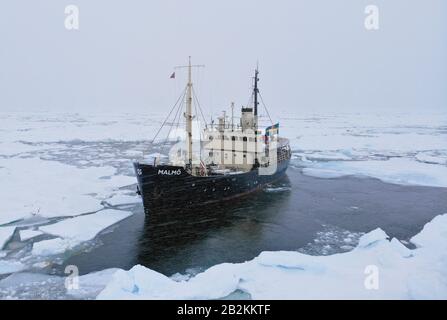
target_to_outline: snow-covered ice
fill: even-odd
[[[39,228],[42,232],[59,237],[54,239],[46,240],[34,243],[32,251],[33,255],[45,256],[59,254],[72,249],[84,242],[92,240],[102,231],[107,228],[130,216],[130,212],[118,210],[107,209],[100,212],[67,219],[61,221],[50,225],[43,226]]]
[[[83,169],[53,161],[48,161],[35,158],[8,158],[4,159],[0,158],[0,181],[8,181],[8,187],[1,190],[0,197],[0,224],[31,217],[35,215],[46,217],[72,216],[96,211],[102,208],[101,199],[120,187],[135,183],[134,177],[116,175],[116,169],[109,166],[83,168]]]
[[[0,261],[0,275],[7,274],[8,274],[21,271],[25,269],[27,267],[21,263],[17,261],[1,260]]]
[[[415,159],[418,161],[430,164],[434,164],[447,165],[447,151],[437,150],[439,151],[426,151],[420,152],[415,155]]]
[[[38,230],[34,230],[26,229],[25,230],[21,230],[19,234],[20,234],[20,240],[22,241],[26,241],[30,239],[34,238],[43,234],[43,232]]]
[[[111,197],[104,200],[107,203],[112,206],[122,205],[123,204],[128,204],[139,203],[141,202],[141,198],[135,194],[136,195],[116,194]]]
[[[314,163],[306,168],[302,169],[303,173],[307,175],[324,178],[331,178],[349,175],[362,175],[377,178],[386,182],[407,185],[416,185],[442,187],[447,187],[447,166],[423,163],[404,158],[392,158],[387,160],[353,161],[322,162]]]
[[[247,293],[253,299],[447,299],[447,293],[447,219],[447,214],[437,217],[427,224],[421,232],[412,239],[418,247],[411,251],[395,238],[389,239],[386,233],[380,229],[373,230],[361,237],[356,248],[349,252],[325,256],[311,256],[296,252],[263,252],[256,258],[245,263],[233,264],[226,263],[217,265],[187,280],[177,281],[140,265],[135,266],[128,271],[120,270],[115,273],[112,279],[96,298],[101,299],[216,299],[223,298],[238,290]],[[377,286],[368,286],[368,280],[371,270],[378,270]]]
[[[336,253],[350,251],[357,245],[360,238],[364,233],[360,232],[355,232],[343,229],[342,228],[330,225],[323,225],[324,229],[316,233],[314,240],[298,250],[299,252],[312,255],[328,255]]]
[[[14,233],[16,228],[14,227],[0,227],[0,250],[3,249],[7,242],[10,240]]]
[[[93,115],[30,113],[0,113],[0,181],[4,183],[0,193],[0,250],[9,242],[17,227],[19,235],[0,255],[2,273],[16,272],[25,268],[34,268],[40,265],[47,265],[54,255],[61,254],[93,239],[101,231],[129,216],[129,212],[110,210],[103,210],[108,207],[103,200],[108,199],[115,205],[127,203],[134,204],[138,198],[128,196],[134,189],[125,189],[136,183],[132,167],[132,158],[140,157],[146,147],[138,142],[143,137],[151,136],[156,128],[157,116],[153,115],[154,123],[143,116],[109,115],[105,116]],[[126,141],[136,141],[133,145]]]
[[[443,113],[435,114],[416,114],[412,113],[404,114],[394,114],[390,112],[382,114],[345,114],[323,115],[305,115],[298,117],[291,115],[283,114],[281,118],[281,134],[290,138],[293,154],[293,158],[299,160],[304,174],[324,178],[336,178],[346,175],[360,175],[374,177],[390,183],[419,185],[441,187],[447,186],[447,132],[445,128],[447,121],[447,114]]]
[[[439,247],[440,250],[445,251],[447,250],[447,215],[441,215],[436,217],[430,222],[426,224],[421,232],[411,238],[411,242],[420,248],[429,247]]]
[[[0,295],[30,298],[29,291],[14,284],[16,280],[32,282],[38,275],[19,272],[34,266],[46,266],[53,256],[65,253],[93,239],[103,230],[128,216],[128,212],[103,210],[109,206],[128,205],[141,201],[130,194],[136,190],[126,187],[135,183],[131,161],[135,159],[151,159],[151,153],[163,151],[155,148],[149,152],[147,141],[155,134],[164,117],[163,113],[139,115],[93,115],[30,113],[0,113],[0,181],[8,183],[0,192],[0,251],[0,273],[16,273],[0,282]],[[332,254],[334,242],[346,253],[312,257],[299,252],[265,252],[253,260],[240,264],[224,264],[213,267],[202,273],[176,281],[140,266],[134,267],[131,271],[111,270],[83,276],[85,291],[73,296],[80,298],[92,298],[106,286],[98,298],[222,298],[236,291],[244,292],[253,298],[445,298],[446,260],[446,215],[436,218],[411,240],[418,248],[410,251],[396,239],[389,240],[381,229],[363,236],[343,230],[325,230],[310,247],[313,254]],[[390,183],[443,187],[447,187],[447,114],[359,114],[301,115],[282,113],[280,117],[280,133],[290,139],[293,152],[293,166],[301,168],[304,174],[325,178],[334,178],[350,175],[374,177]],[[62,277],[42,275],[42,282],[36,281],[37,296],[67,298]],[[376,264],[381,271],[379,291],[364,290],[365,264]],[[19,228],[20,241],[28,241],[15,259],[10,250],[18,243],[8,243],[14,235],[15,227]],[[182,131],[171,131],[169,140],[174,141],[183,135]],[[45,293],[46,286],[57,286],[57,294]],[[265,189],[269,192],[287,191],[291,188]]]
[[[33,143],[50,142],[71,141],[75,140],[90,141],[110,140],[123,141],[139,140],[143,137],[149,137],[153,136],[159,126],[160,121],[166,116],[161,113],[155,114],[133,115],[119,114],[115,115],[111,114],[58,114],[36,113],[18,113],[0,113],[0,118],[1,126],[0,133],[2,142],[9,142],[24,141]]]
[[[106,269],[101,271],[95,272],[85,275],[79,277],[79,288],[72,290],[67,290],[67,294],[71,297],[77,299],[93,298],[97,296],[112,279],[113,275],[120,269],[113,268],[111,269]]]

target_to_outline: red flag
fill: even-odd
[[[170,77],[170,79],[175,79],[175,72],[173,72]]]

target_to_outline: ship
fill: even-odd
[[[189,63],[181,68],[187,68],[188,74],[186,87],[175,105],[179,120],[182,109],[184,121],[184,138],[169,148],[169,157],[158,156],[133,163],[137,181],[137,193],[141,195],[145,214],[151,214],[168,209],[184,210],[211,204],[215,204],[241,197],[260,190],[284,177],[291,157],[291,151],[288,139],[279,136],[279,123],[273,124],[270,118],[270,125],[263,130],[258,127],[259,118],[258,111],[260,97],[264,106],[259,89],[259,68],[256,66],[249,105],[242,106],[239,120],[235,122],[234,111],[234,103],[231,104],[231,120],[224,114],[217,119],[217,124],[212,121],[202,129],[195,129],[198,115],[197,107],[201,108],[196,98],[192,80],[192,72],[193,66],[189,57]],[[162,126],[169,122],[165,119]],[[193,102],[195,111],[193,115]],[[176,125],[173,121],[171,127]],[[197,139],[197,132],[200,131]]]

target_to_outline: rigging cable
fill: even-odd
[[[199,107],[200,113],[204,122],[205,126],[206,129],[207,127],[207,123],[205,118],[201,107],[197,96],[195,92],[194,88],[193,86],[192,90],[195,103],[195,105],[197,105]],[[197,111],[196,109],[196,113],[197,115]]]
[[[264,108],[265,109],[268,116],[272,125],[273,125],[273,122],[271,118],[267,108],[263,100],[262,96],[258,90],[258,93],[261,99],[261,102]]]
[[[170,111],[168,115],[163,122],[162,125],[157,132],[151,142],[152,145],[153,143],[164,126],[169,118],[176,107],[180,100],[180,99],[184,98],[184,97],[186,93],[186,86],[182,94],[181,94],[176,102]]]
[[[169,130],[166,138],[164,142],[163,147],[165,146],[169,139],[169,136],[171,132],[177,118],[177,116],[179,116],[179,120],[177,121],[180,121],[181,114],[180,109],[182,109],[184,99],[186,94],[186,89],[182,97],[182,103],[179,104],[172,123]]]
[[[202,160],[202,156],[201,158],[202,153],[201,138],[202,138],[201,131],[200,129],[199,132],[199,158],[201,162]],[[198,103],[194,103],[194,107],[196,115],[198,115],[197,107]],[[193,93],[194,97],[196,97],[194,93],[194,90]],[[205,124],[206,126],[206,123]]]

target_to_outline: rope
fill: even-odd
[[[202,133],[200,130],[199,135],[199,158],[201,162],[202,160],[202,156],[201,158],[202,152],[202,147],[201,143],[202,137]],[[195,110],[197,116],[198,114],[197,107],[198,103],[194,103],[194,106]],[[195,98],[194,90],[193,93],[193,94]],[[206,126],[206,123],[205,124]]]
[[[197,96],[195,92],[194,88],[193,86],[193,91],[192,89],[194,99],[196,103],[194,104],[197,105],[199,107],[200,113],[204,122],[206,128],[207,126],[206,119],[205,119],[202,108],[201,107]],[[196,115],[197,113],[197,108],[196,110]]]
[[[158,135],[164,126],[174,110],[177,105],[182,97],[184,97],[186,93],[186,86],[183,92],[178,99],[170,111],[168,115],[163,122],[162,125],[157,132],[151,142],[151,144],[153,144]]]
[[[273,122],[271,118],[267,108],[259,91],[258,93],[261,99],[261,102],[267,114],[272,125],[273,125]]]
[[[169,136],[172,130],[173,126],[174,125],[178,115],[179,115],[179,119],[178,122],[180,120],[180,116],[181,112],[179,114],[179,112],[182,107],[185,95],[186,95],[186,90],[185,90],[181,101],[183,102],[178,105],[177,110],[175,114],[175,116],[173,120],[172,125],[171,125],[166,138],[164,142],[164,146],[162,148],[163,152],[164,150],[165,144],[168,142]]]

